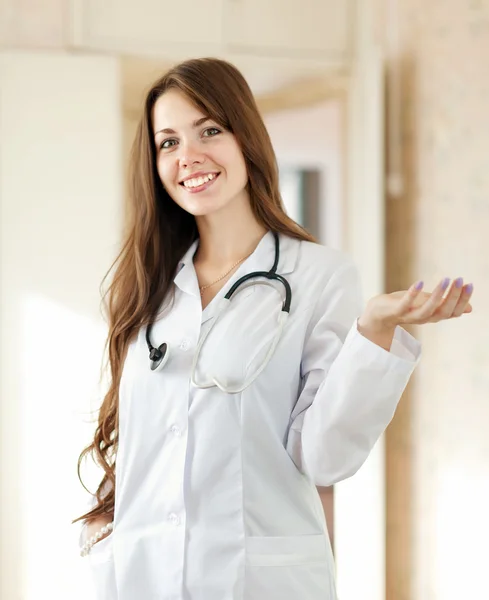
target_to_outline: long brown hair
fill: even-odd
[[[147,94],[142,115],[133,145],[130,164],[129,211],[126,236],[121,252],[107,275],[114,274],[105,296],[109,329],[107,344],[110,373],[110,386],[101,406],[93,442],[81,453],[78,464],[79,478],[83,460],[89,455],[102,467],[105,473],[95,495],[96,503],[93,509],[75,521],[84,519],[88,522],[104,514],[113,515],[115,495],[115,465],[118,442],[118,413],[119,385],[128,345],[140,328],[150,322],[171,290],[178,262],[198,235],[195,219],[176,204],[163,188],[156,169],[156,151],[153,134],[152,113],[156,100],[169,89],[179,89],[207,116],[234,135],[242,150],[248,171],[248,189],[254,217],[268,230],[285,234],[296,239],[314,241],[308,233],[285,214],[280,194],[277,163],[270,139],[249,86],[239,71],[232,65],[220,59],[204,58],[186,61],[174,67],[153,85]]]

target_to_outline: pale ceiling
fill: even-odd
[[[255,61],[245,58],[240,60],[233,57],[232,62],[242,71],[259,102],[267,106],[271,103],[281,104],[281,97],[284,97],[285,107],[296,106],[301,103],[299,96],[309,103],[322,100],[333,95],[337,95],[338,91],[344,89],[347,76],[346,72],[337,68],[325,69],[324,65],[320,66],[312,64],[306,69],[303,64],[293,66],[290,60],[285,65],[280,65],[278,60],[266,65],[263,60]],[[124,110],[129,113],[135,113],[139,112],[145,92],[151,84],[167,70],[173,63],[159,60],[129,57],[123,57],[122,64],[123,96]]]

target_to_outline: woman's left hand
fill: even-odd
[[[397,326],[409,324],[416,325],[437,322],[458,317],[464,314],[472,312],[472,307],[469,302],[473,292],[473,284],[464,285],[462,278],[456,279],[452,284],[447,294],[445,294],[450,284],[450,278],[442,280],[431,294],[423,291],[423,282],[412,285],[407,291],[400,291],[388,294],[382,294],[371,299],[368,303],[365,311],[358,321],[358,328],[361,334],[388,350],[391,344]]]

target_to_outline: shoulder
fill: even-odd
[[[342,273],[357,275],[357,268],[352,258],[346,252],[317,243],[306,241],[293,240],[297,248],[297,255],[295,269],[299,275],[313,274],[315,280],[321,280],[321,284],[326,284],[328,280],[334,276],[344,274]]]
[[[318,264],[324,265],[329,269],[334,269],[351,266],[354,264],[352,258],[345,252],[325,246],[321,244],[307,241],[299,241],[299,260],[302,267],[311,264],[317,265]]]
[[[300,241],[296,267],[294,274],[296,278],[296,290],[304,290],[296,294],[298,312],[305,309],[305,314],[310,314],[309,324],[313,325],[323,319],[331,323],[341,324],[347,330],[362,311],[363,301],[363,293],[360,275],[356,264],[351,256],[345,252],[319,244],[305,241]]]
[[[289,272],[286,276],[291,284],[294,296],[294,305],[297,311],[301,312],[311,306],[318,306],[320,311],[332,303],[339,303],[354,304],[356,308],[361,301],[362,295],[361,284],[358,270],[352,258],[345,252],[316,243],[288,238],[286,244],[289,254],[294,257],[293,266],[289,263]]]

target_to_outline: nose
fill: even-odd
[[[179,164],[182,169],[188,168],[194,165],[198,164],[202,164],[204,161],[204,155],[195,144],[191,143],[181,143],[180,149]]]

